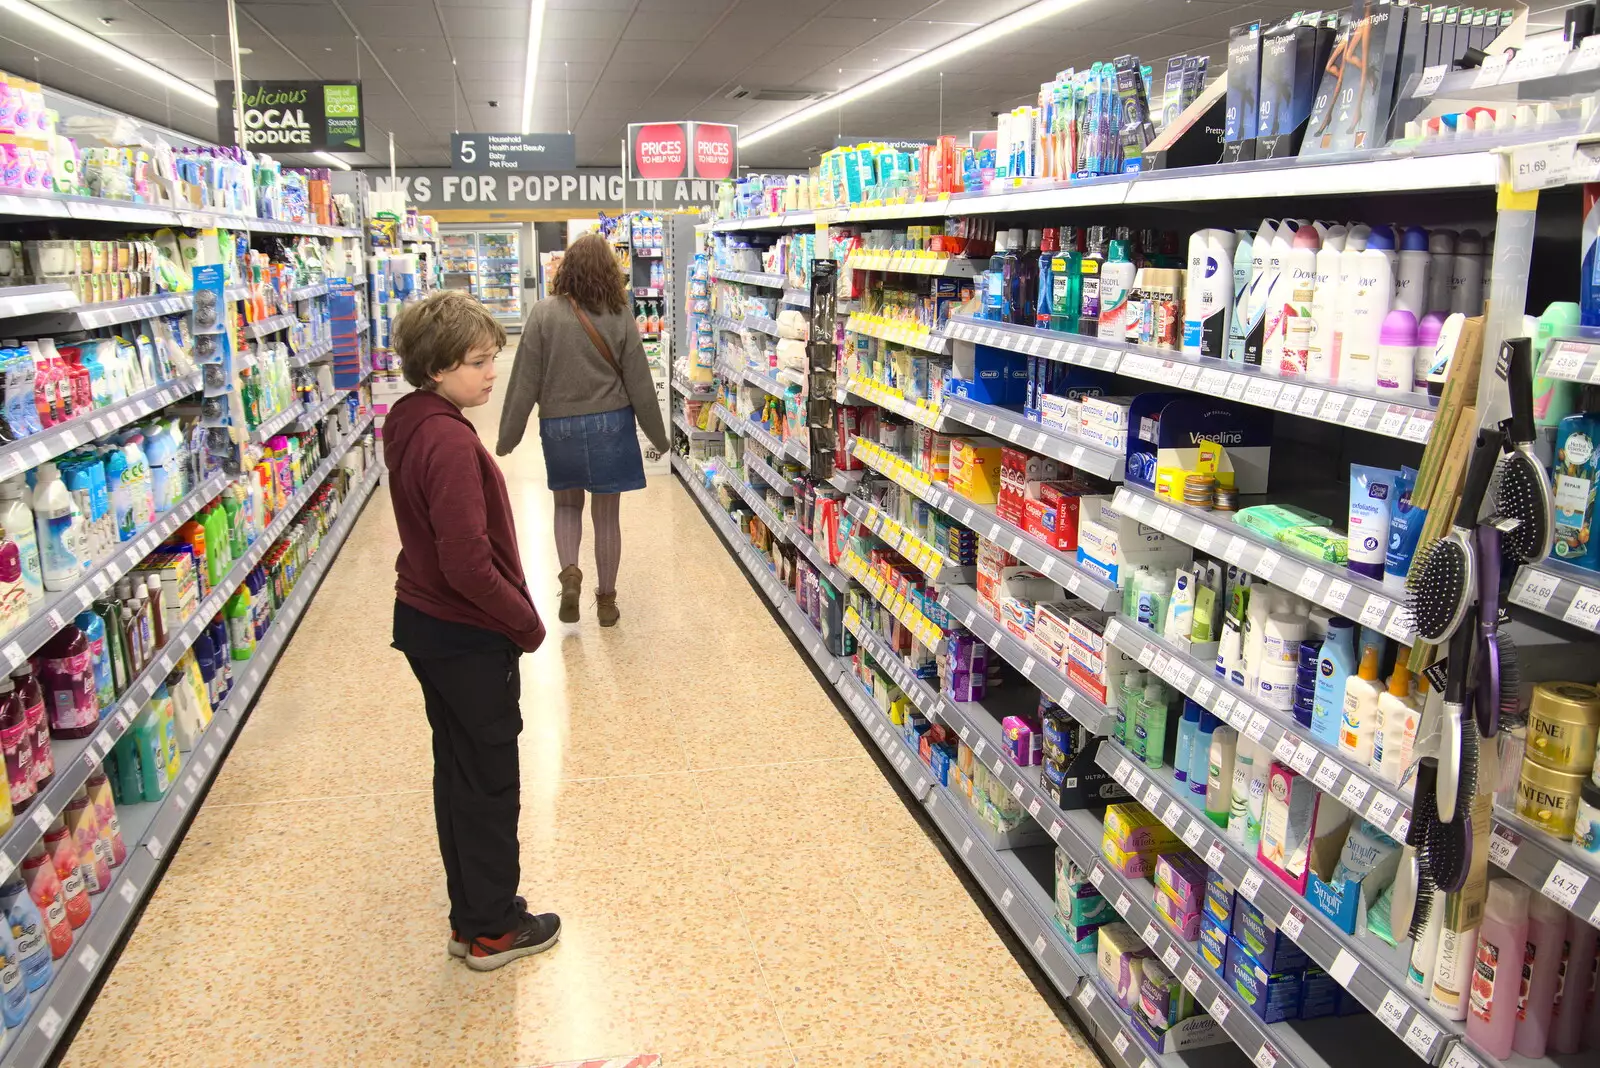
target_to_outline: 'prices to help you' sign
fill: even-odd
[[[243,118],[246,147],[272,152],[361,151],[365,145],[360,82],[274,81],[244,81],[243,86]],[[216,81],[220,138],[225,143],[234,143],[234,84],[230,81]]]
[[[723,124],[679,121],[630,124],[628,131],[628,164],[630,178],[645,180],[692,179],[718,180],[735,176],[737,172],[737,127]]]

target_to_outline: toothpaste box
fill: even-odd
[[[1192,548],[1160,532],[1122,517],[1116,525],[1102,523],[1086,518],[1080,511],[1078,559],[1079,565],[1120,587],[1127,578],[1127,568],[1141,566],[1153,568],[1180,567],[1192,560]]]
[[[1075,434],[1079,432],[1081,425],[1081,399],[1041,392],[1038,397],[1038,407],[1043,425],[1056,430]]]
[[[1223,979],[1266,1024],[1298,1017],[1302,992],[1302,975],[1300,971],[1268,972],[1245,949],[1236,938],[1230,938],[1228,952]]]
[[[1072,483],[1061,481],[1049,481],[1031,485],[1023,502],[1023,516],[1021,524],[1024,530],[1048,546],[1059,551],[1070,552],[1077,548],[1079,505],[1078,495]]]
[[[1067,656],[1072,618],[1067,607],[1059,602],[1035,605],[1033,631],[1030,646],[1040,657],[1054,669],[1062,670]]]
[[[1252,956],[1262,969],[1267,971],[1288,972],[1305,966],[1309,961],[1302,949],[1268,922],[1262,913],[1242,895],[1237,895],[1231,925],[1232,937]]]
[[[1104,627],[1108,616],[1104,613],[1079,613],[1073,616],[1069,634],[1068,658],[1066,671],[1070,681],[1089,696],[1103,704],[1107,702],[1111,681],[1132,668],[1135,660],[1104,639]]]
[[[995,504],[1000,488],[1001,445],[998,440],[984,437],[970,438],[951,438],[948,483],[951,491],[975,503]]]

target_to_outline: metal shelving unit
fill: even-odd
[[[57,424],[39,433],[0,447],[0,479],[8,478],[138,420],[199,390],[202,375],[198,371],[149,389],[102,408]]]

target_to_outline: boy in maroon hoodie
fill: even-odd
[[[482,972],[555,945],[561,923],[555,914],[531,915],[516,892],[520,876],[518,830],[520,783],[517,737],[521,731],[519,657],[538,648],[546,633],[526,587],[505,480],[462,409],[484,405],[493,393],[495,357],[507,334],[478,301],[464,292],[446,290],[408,307],[394,326],[392,340],[406,380],[417,389],[390,408],[382,432],[400,546],[392,645],[405,654],[422,688],[433,743],[435,818],[451,907],[449,952]]]

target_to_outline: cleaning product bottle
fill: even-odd
[[[1208,819],[1220,828],[1227,828],[1232,797],[1232,788],[1238,735],[1235,729],[1226,725],[1218,725],[1211,738],[1207,770],[1207,783],[1205,791],[1205,811]]]
[[[40,684],[45,693],[52,737],[71,739],[87,737],[95,731],[99,721],[99,704],[88,642],[82,630],[74,624],[65,625],[41,650]]]
[[[109,779],[104,770],[98,770],[87,776],[84,789],[95,810],[100,837],[109,844],[112,866],[120,866],[127,858],[127,847],[121,833]]]
[[[162,647],[167,643],[168,637],[164,589],[161,577],[154,574],[147,574],[145,578],[146,599],[149,605],[152,630],[156,647]]]
[[[1420,720],[1421,699],[1410,697],[1411,674],[1407,666],[1409,647],[1403,645],[1398,653],[1387,691],[1379,697],[1377,728],[1374,734],[1372,756],[1368,766],[1383,781],[1398,784],[1404,772],[1410,765]],[[1424,675],[1418,681],[1424,688],[1427,682]]]
[[[1567,914],[1560,904],[1542,894],[1529,897],[1529,921],[1518,997],[1517,1018],[1511,1049],[1522,1056],[1538,1059],[1545,1056],[1558,977],[1565,940]]]
[[[1324,641],[1318,663],[1310,730],[1315,738],[1330,747],[1337,745],[1341,723],[1345,686],[1355,667],[1355,630],[1353,621],[1337,616],[1330,622],[1328,634]]]
[[[51,591],[64,590],[78,581],[86,571],[84,518],[60,477],[55,462],[47,461],[39,465],[32,506],[40,550],[44,588]]]
[[[22,971],[23,984],[30,997],[48,985],[53,974],[52,957],[44,918],[22,877],[18,874],[0,888],[0,909],[4,914],[7,925],[14,936]]]
[[[1167,693],[1165,685],[1159,679],[1151,679],[1147,685],[1139,705],[1130,747],[1136,756],[1140,758],[1147,767],[1160,768],[1164,766],[1164,752],[1167,716]]]
[[[32,745],[32,772],[36,788],[42,792],[53,779],[55,770],[45,697],[29,661],[25,661],[11,672],[11,680],[23,709]]]
[[[1469,1038],[1490,1055],[1502,1059],[1510,1056],[1515,1029],[1522,963],[1526,952],[1529,918],[1529,888],[1511,879],[1496,879],[1489,882],[1487,901],[1479,930],[1470,988],[1469,1011],[1466,1030]]]
[[[112,876],[113,859],[109,842],[100,836],[96,811],[85,789],[81,786],[73,795],[64,810],[62,819],[66,830],[70,833],[79,858],[87,891],[92,896],[103,892],[109,887]]]
[[[17,813],[24,811],[32,801],[37,791],[33,773],[32,734],[28,727],[26,713],[10,679],[0,680],[0,747],[3,751],[9,790],[10,808]]]
[[[1059,229],[1047,226],[1041,231],[1040,248],[1038,263],[1039,275],[1036,288],[1037,295],[1034,321],[1029,324],[1039,329],[1051,330],[1055,295],[1055,263],[1060,252]]]
[[[160,686],[135,719],[131,732],[138,755],[140,770],[139,795],[147,802],[160,800],[170,787],[167,756],[168,740],[166,733],[168,718],[163,709],[170,707],[170,699],[166,694],[164,686]]]
[[[114,677],[111,654],[107,644],[107,634],[103,619],[92,610],[84,610],[74,620],[74,624],[83,634],[88,647],[90,666],[93,675],[96,702],[103,714],[109,710],[114,702],[117,691]]]
[[[20,475],[0,482],[0,526],[6,539],[17,545],[22,573],[23,586],[30,604],[43,599],[44,591],[34,516],[25,499],[26,483],[24,477]]]
[[[40,845],[36,844],[25,856],[19,870],[28,887],[28,891],[44,920],[44,929],[52,958],[59,960],[70,950],[73,943],[72,928],[67,918],[66,904],[63,898],[61,883],[52,863]]]
[[[235,661],[248,660],[254,651],[255,643],[251,596],[247,587],[242,584],[226,604],[224,613],[227,618],[231,657]]]
[[[1216,730],[1223,726],[1222,721],[1213,713],[1207,710],[1202,714],[1192,747],[1188,781],[1191,795],[1203,800],[1207,793],[1211,752]]]
[[[1364,650],[1356,676],[1348,679],[1345,685],[1339,741],[1340,749],[1358,764],[1365,765],[1370,761],[1374,746],[1374,734],[1377,724],[1381,688],[1378,683],[1378,650],[1372,646]]]
[[[1099,336],[1099,321],[1101,305],[1101,270],[1106,258],[1106,243],[1104,226],[1093,226],[1088,229],[1088,249],[1079,264],[1080,278],[1079,333],[1086,336]]]
[[[1186,698],[1184,702],[1183,713],[1178,726],[1174,758],[1174,778],[1179,782],[1187,782],[1196,737],[1203,707],[1191,699]]]
[[[1129,258],[1126,241],[1113,239],[1109,244],[1106,259],[1100,270],[1100,305],[1099,338],[1120,341],[1125,339],[1129,297],[1133,287],[1136,268]]]
[[[8,918],[5,922],[0,922],[0,1021],[6,1030],[20,1027],[26,1018],[29,1010],[28,992],[22,969],[23,965],[21,953],[14,937],[14,929]],[[6,1043],[0,1042],[0,1048]]]
[[[59,815],[45,832],[40,847],[53,866],[61,885],[62,899],[69,924],[75,930],[88,921],[92,909],[88,893],[88,885],[75,844]]]

